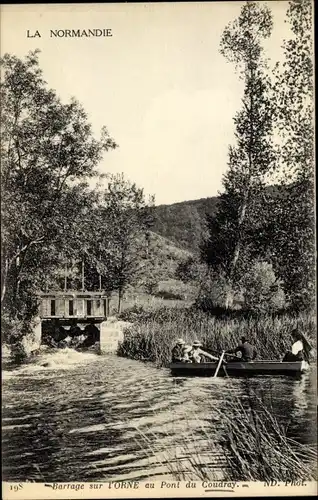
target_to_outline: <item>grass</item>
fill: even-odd
[[[310,480],[317,480],[317,451],[315,447],[301,444],[287,436],[287,429],[280,424],[272,409],[261,397],[249,397],[245,405],[237,398],[227,402],[227,411],[223,413],[224,425],[223,447],[228,451],[227,458],[232,480],[259,481],[282,480],[286,481],[299,479]]]
[[[272,408],[264,398],[250,393],[248,398],[243,402],[237,395],[233,399],[224,401],[221,410],[211,406],[211,414],[219,413],[219,424],[215,433],[216,426],[200,428],[202,438],[205,442],[204,448],[194,433],[163,452],[158,445],[163,439],[140,431],[139,445],[149,450],[149,455],[154,454],[161,456],[161,462],[168,470],[175,480],[244,481],[266,481],[317,480],[317,452],[316,447],[298,443],[287,435],[287,429],[279,421]],[[221,470],[221,474],[215,467],[216,461]],[[169,441],[173,441],[174,436],[172,434]],[[197,427],[201,427],[199,421]]]
[[[125,293],[122,303],[122,311],[128,311],[132,309],[141,308],[148,310],[155,311],[166,308],[182,308],[189,307],[194,301],[197,294],[197,286],[190,284],[186,284],[179,280],[173,279],[163,279],[158,282],[151,294],[146,291],[143,286],[130,287]],[[118,311],[118,294],[114,291],[111,296],[110,307],[110,311],[112,315],[117,315]]]
[[[144,310],[154,312],[167,308],[171,309],[172,308],[183,308],[191,305],[192,301],[190,300],[185,300],[165,298],[159,296],[151,295],[145,292],[138,292],[139,293],[127,295],[122,304],[122,309],[123,313],[130,313],[136,311]],[[110,311],[112,315],[117,315],[117,298],[116,294],[113,294],[112,298]]]
[[[261,315],[257,317],[213,317],[203,312],[190,309],[166,308],[148,311],[141,308],[125,312],[125,319],[133,321],[134,325],[125,332],[124,340],[119,347],[118,355],[144,361],[152,361],[158,366],[166,366],[170,361],[171,349],[177,337],[182,337],[188,344],[198,338],[203,344],[204,348],[213,354],[218,354],[223,350],[234,348],[242,335],[249,339],[256,347],[259,359],[280,359],[290,347],[292,339],[289,332],[297,325],[313,345],[315,344],[315,318],[308,315],[295,315],[288,313],[277,315]]]

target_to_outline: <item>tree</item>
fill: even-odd
[[[144,242],[147,246],[147,251],[142,253],[140,267],[142,270],[138,279],[138,287],[150,295],[155,295],[158,290],[159,282],[163,279],[163,275],[167,273],[164,272],[164,265],[163,260],[168,261],[165,257],[162,258],[160,254],[160,245],[159,245],[155,235],[151,231],[147,236],[147,240]]]
[[[284,42],[285,62],[277,65],[275,71],[275,118],[280,139],[281,176],[280,181],[281,185],[280,196],[272,200],[268,208],[270,230],[268,235],[275,268],[284,281],[286,291],[294,307],[301,308],[312,307],[315,299],[315,279],[314,168],[314,108],[313,85],[313,35],[312,4],[311,0],[291,0],[288,6],[287,17],[293,34],[292,38]]]
[[[241,283],[243,291],[245,306],[249,311],[268,312],[273,312],[282,308],[285,304],[285,296],[280,282],[276,277],[271,263],[263,261],[257,261],[252,264],[250,268],[242,278]]]
[[[94,138],[85,112],[80,104],[73,98],[69,104],[63,104],[53,90],[48,89],[39,66],[38,51],[28,53],[24,61],[7,53],[1,60],[2,79],[1,86],[1,164],[1,196],[2,200],[1,257],[2,270],[1,281],[1,305],[10,317],[33,315],[36,309],[34,297],[35,291],[45,285],[54,274],[65,252],[73,253],[69,243],[72,234],[81,223],[81,217],[90,206],[92,194],[85,180],[98,174],[96,168],[104,152],[117,146],[104,127],[100,140]]]
[[[267,64],[263,55],[262,40],[270,37],[272,26],[272,16],[267,6],[248,1],[242,8],[239,17],[225,28],[221,42],[221,52],[229,61],[234,63],[240,79],[244,82],[244,90],[242,100],[242,108],[234,117],[236,145],[229,148],[229,168],[223,179],[224,191],[221,195],[216,216],[208,220],[209,236],[202,248],[202,255],[209,265],[225,274],[230,284],[229,290],[238,281],[248,260],[253,252],[254,231],[261,223],[264,188],[266,176],[274,166],[274,155],[272,141],[272,107],[269,94],[270,82],[267,72]]]
[[[153,199],[146,200],[142,189],[125,179],[122,174],[108,176],[108,185],[94,213],[94,238],[90,239],[89,253],[91,262],[102,276],[104,284],[109,289],[118,291],[118,312],[120,312],[124,292],[128,285],[136,284],[138,278],[147,272],[147,259],[149,252],[149,232],[153,222],[152,213]]]
[[[201,280],[202,276],[204,276],[206,272],[206,265],[200,262],[199,258],[195,255],[191,255],[180,262],[177,267],[175,273],[175,277],[185,283],[193,282],[197,282]]]

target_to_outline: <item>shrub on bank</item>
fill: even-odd
[[[251,311],[262,312],[274,312],[282,309],[286,305],[285,300],[285,295],[283,290],[281,281],[276,278],[272,265],[264,261],[256,261],[246,273],[242,276],[241,285],[244,290],[244,307]]]
[[[171,280],[161,281],[158,285],[158,287],[154,294],[156,297],[160,297],[164,299],[181,300],[186,300],[195,298],[196,292],[197,290],[195,286],[188,283],[186,284],[179,280],[169,279]]]
[[[13,318],[3,313],[1,322],[2,342],[8,346],[10,350],[10,361],[15,364],[19,364],[24,362],[27,359],[28,355],[23,342],[24,337],[31,332],[31,326],[30,322],[21,320],[17,318]]]
[[[282,310],[286,307],[285,295],[283,289],[283,284],[275,275],[272,264],[265,261],[256,260],[249,265],[242,273],[239,280],[232,285],[225,274],[212,271],[208,272],[202,277],[198,295],[196,299],[196,307],[207,312],[216,310],[222,308],[233,310],[241,309],[249,313],[273,313]]]

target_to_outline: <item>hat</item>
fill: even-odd
[[[185,342],[182,338],[178,338],[180,339],[177,339],[176,344],[185,344]]]
[[[203,344],[199,341],[197,340],[193,342],[192,346],[195,347],[201,347],[202,345]]]
[[[298,339],[296,340],[300,340],[302,339],[302,335],[298,330],[297,328],[294,328],[291,333],[292,337]]]

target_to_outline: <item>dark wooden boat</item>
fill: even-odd
[[[294,362],[285,362],[265,360],[258,360],[260,361],[246,362],[237,361],[233,362],[228,362],[220,367],[218,374],[218,376],[243,376],[266,375],[282,375],[295,376],[300,375],[309,369],[308,363],[304,361]],[[180,376],[213,376],[217,367],[218,362],[197,363],[184,363],[171,363],[170,368],[173,375]]]

